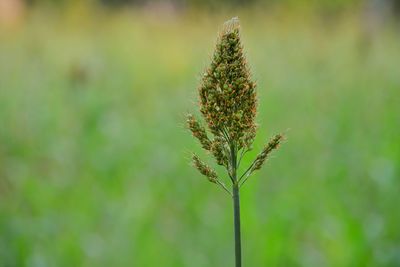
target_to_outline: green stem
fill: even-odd
[[[234,184],[233,187],[233,196],[234,216],[234,223],[235,243],[235,257],[236,267],[241,267],[241,241],[240,220],[240,205],[239,188],[238,184]]]
[[[240,219],[240,208],[239,185],[239,181],[237,175],[237,152],[235,143],[231,147],[231,163],[233,180],[232,195],[233,199],[234,217],[234,225],[235,247],[235,267],[241,267],[241,242]]]

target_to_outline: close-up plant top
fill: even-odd
[[[235,258],[236,266],[241,266],[240,198],[239,193],[240,189],[254,171],[261,169],[271,152],[278,148],[283,138],[282,134],[275,135],[265,146],[243,173],[238,172],[242,159],[252,148],[257,129],[256,119],[257,111],[257,104],[256,83],[252,81],[248,64],[246,60],[240,38],[240,30],[239,19],[235,17],[225,23],[219,35],[212,61],[204,73],[198,90],[200,111],[203,118],[206,123],[208,129],[196,118],[190,113],[187,117],[187,125],[194,137],[198,139],[203,149],[213,156],[217,164],[224,167],[232,185],[230,190],[225,184],[214,169],[205,163],[194,153],[192,159],[194,167],[211,182],[217,184],[233,198],[234,215],[235,251]]]

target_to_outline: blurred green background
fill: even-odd
[[[232,200],[217,187],[207,182],[189,163],[190,151],[196,151],[211,164],[211,160],[184,128],[185,112],[198,112],[196,91],[201,73],[210,61],[218,31],[224,21],[238,15],[242,26],[242,38],[254,78],[258,83],[260,127],[254,149],[243,162],[246,166],[273,133],[287,132],[287,141],[259,173],[250,179],[242,191],[243,266],[333,266],[400,266],[400,34],[396,1],[242,1],[230,2],[172,1],[164,2],[134,1],[29,1],[3,0],[0,7],[0,266],[189,266],[233,266]]]

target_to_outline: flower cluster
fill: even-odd
[[[250,78],[250,74],[240,40],[238,20],[235,19],[226,24],[219,37],[210,67],[204,73],[201,84],[198,90],[200,98],[200,110],[205,119],[210,130],[215,136],[222,136],[229,141],[235,141],[239,149],[245,146],[249,147],[254,140],[256,129],[255,118],[257,109],[256,92],[256,84]]]
[[[238,18],[234,18],[226,23],[218,38],[215,51],[210,66],[204,71],[198,91],[200,111],[207,126],[208,130],[190,113],[187,117],[187,125],[194,137],[198,139],[201,145],[208,153],[212,154],[218,164],[225,167],[234,186],[238,186],[243,177],[247,178],[252,172],[261,168],[271,151],[277,148],[283,137],[282,135],[277,135],[268,143],[243,175],[238,176],[237,172],[242,157],[252,148],[252,144],[256,135],[257,125],[255,121],[257,110],[256,83],[252,81],[240,38]],[[216,172],[194,155],[193,163],[196,168],[212,182],[220,185],[227,191],[226,187],[219,181]]]

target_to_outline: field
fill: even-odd
[[[207,182],[189,163],[190,151],[196,151],[205,159],[210,159],[184,128],[185,113],[198,111],[196,89],[202,72],[209,62],[220,25],[233,14],[209,15],[198,13],[156,15],[142,11],[93,12],[83,9],[54,15],[42,10],[33,11],[16,29],[0,29],[0,266],[190,266],[233,266],[233,235],[231,199],[215,186]],[[254,149],[244,161],[246,166],[269,137],[276,133],[285,132],[288,140],[260,172],[250,179],[242,191],[243,266],[303,266],[307,267],[400,266],[400,33],[389,23],[370,30],[358,16],[349,13],[326,21],[315,16],[284,14],[264,14],[260,11],[238,10],[242,26],[242,38],[254,77],[258,84],[260,128]]]

